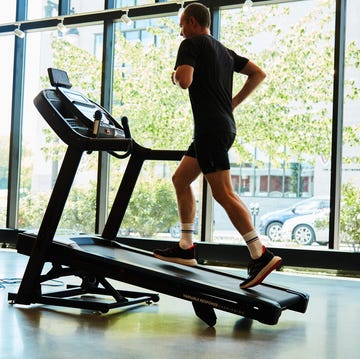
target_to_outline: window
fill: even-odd
[[[50,0],[42,1],[32,0],[28,0],[28,9],[27,18],[30,19],[37,19],[45,17],[54,17],[58,15],[58,12],[59,0]]]
[[[170,75],[175,61],[175,57],[179,41],[178,35],[178,17],[135,21],[130,27],[120,22],[116,34],[114,67],[113,107],[112,111],[117,118],[124,114],[128,117],[132,136],[139,144],[154,149],[171,150],[185,150],[190,142],[192,133],[192,121],[189,102],[186,93],[173,86],[170,80]],[[176,167],[174,162],[151,162],[145,163],[134,192],[134,196],[124,219],[121,234],[125,234],[129,232],[134,236],[144,235],[159,238],[169,238],[179,236],[179,227],[175,195],[171,180],[171,175]],[[111,181],[110,198],[113,198],[119,182],[114,180],[123,174],[123,164],[112,158],[110,175]],[[200,188],[195,185],[196,196],[199,200]],[[143,208],[138,207],[143,200]],[[167,210],[165,204],[169,206]]]
[[[1,80],[0,85],[0,91],[2,99],[2,124],[0,127],[0,227],[6,227],[7,194],[8,178],[10,134],[11,118],[11,112],[12,86],[13,80],[12,76],[13,70],[13,58],[10,54],[13,54],[14,44],[14,38],[13,34],[8,36],[2,36],[0,43],[0,51],[2,54],[9,53],[9,56],[4,56],[2,60],[2,64],[0,67],[0,76]]]
[[[296,204],[303,198],[321,195],[330,196],[330,177],[329,164],[321,159],[330,157],[331,141],[332,93],[332,82],[334,31],[334,9],[335,1],[314,1],[254,6],[246,11],[242,8],[221,10],[221,22],[220,33],[221,41],[241,55],[247,57],[265,70],[267,77],[264,83],[235,112],[239,140],[234,146],[238,153],[238,162],[233,164],[232,175],[238,185],[239,193],[251,211],[255,222],[265,241],[273,241],[272,245],[289,246],[283,242],[280,235],[269,236],[269,227],[262,227],[265,217]],[[214,205],[214,238],[220,241],[229,240],[242,242],[222,209]],[[242,86],[243,77],[235,75],[234,92]],[[279,232],[286,218],[276,218],[276,222]],[[296,243],[290,238],[290,244],[299,247]],[[270,226],[273,222],[266,222]]]
[[[47,72],[47,67],[56,67],[67,71],[74,88],[80,90],[88,97],[98,102],[100,101],[101,75],[101,59],[97,58],[94,53],[93,43],[94,35],[102,31],[102,25],[94,25],[81,28],[75,38],[73,33],[62,33],[58,31],[42,32],[27,34],[27,50],[25,84],[24,120],[20,186],[21,190],[18,227],[24,229],[37,229],[40,225],[43,214],[59,170],[66,147],[52,131],[34,106],[33,100],[40,90],[50,87]],[[66,206],[59,229],[89,232],[93,232],[95,227],[95,209],[97,166],[97,157],[96,153],[84,155]]]
[[[314,201],[321,197],[328,203],[330,196],[330,179],[332,159],[332,140],[342,134],[342,176],[340,230],[337,249],[344,251],[358,251],[359,195],[359,94],[359,56],[358,1],[347,0],[344,119],[342,133],[332,133],[334,51],[335,33],[335,0],[269,1],[255,2],[248,12],[244,12],[240,3],[222,7],[222,1],[211,2],[216,33],[222,42],[263,67],[268,75],[264,83],[235,112],[238,129],[238,137],[230,154],[232,184],[248,206],[257,228],[266,244],[290,248],[323,249],[329,240],[329,206],[310,207],[300,214],[296,209],[304,200]],[[103,13],[106,1],[62,0],[29,0],[0,5],[0,48],[3,54],[1,71],[4,120],[0,132],[0,226],[6,226],[6,208],[10,206],[10,222],[16,226],[14,193],[21,193],[17,228],[38,228],[66,148],[56,138],[33,105],[33,99],[42,88],[49,87],[46,70],[48,66],[64,68],[69,72],[72,84],[99,103],[101,96],[101,75],[105,74],[104,85],[110,84],[113,76],[111,113],[117,118],[126,115],[129,119],[132,135],[139,144],[153,149],[168,150],[186,150],[192,136],[192,116],[187,92],[172,86],[169,80],[180,40],[177,12],[181,4],[172,2],[158,6],[162,0],[118,0],[114,8],[128,10],[133,17],[130,25],[115,19],[115,42],[109,41],[107,49],[114,50],[114,69],[102,68],[103,42],[103,25],[99,23],[112,12]],[[95,199],[98,159],[96,153],[84,155],[60,229],[93,232],[95,219]],[[244,244],[218,203],[202,202],[202,179],[194,185],[198,207],[196,229],[200,233],[200,208],[206,207],[206,235],[196,239],[224,243]],[[146,192],[150,183],[158,192],[170,190],[175,162],[163,160],[145,164],[133,195]],[[13,69],[14,59],[14,35],[9,34],[8,21],[14,25],[17,4],[28,9],[20,9],[26,16],[24,95],[21,99],[21,81],[13,83],[13,73],[22,73],[22,51],[16,52],[17,68]],[[101,180],[106,180],[108,165],[110,173],[109,191],[101,189],[99,212],[100,222],[104,219],[107,206],[105,198],[111,203],[127,162],[112,158],[101,169]],[[17,127],[21,122],[17,113],[11,118],[12,85],[19,103],[24,102],[20,173],[14,164],[10,183],[14,192],[8,192],[9,164],[17,163],[18,146],[9,140],[12,119]],[[131,237],[145,235],[152,238],[174,238],[179,224],[168,218],[152,234],[128,216],[124,220],[124,229]],[[82,14],[73,18],[82,23],[68,26],[64,34],[57,31],[51,18],[58,17],[58,10],[69,4],[69,15]],[[242,85],[244,77],[236,75],[235,90]],[[163,6],[173,12],[171,16],[160,14]],[[87,12],[92,12],[99,21],[95,26]],[[103,93],[104,103],[109,104],[109,93]],[[137,211],[133,202],[131,211]]]
[[[360,33],[357,18],[355,14],[360,10],[360,2],[353,0],[348,0],[346,17],[347,21],[346,34],[345,89],[344,110],[342,160],[342,186],[341,197],[340,240],[339,244],[341,249],[352,251],[359,251],[360,245],[360,159],[359,155],[360,151],[360,121],[359,117],[360,109],[360,74],[359,57]]]
[[[0,23],[5,23],[15,21],[15,14],[16,6],[16,2],[1,2],[0,5]]]
[[[90,1],[76,0],[71,0],[70,3],[70,11],[73,13],[83,13],[95,11],[104,9],[104,5],[105,1],[103,0],[94,0]]]

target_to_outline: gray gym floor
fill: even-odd
[[[260,358],[279,359],[283,358],[350,359],[360,358],[360,280],[347,278],[311,275],[303,275],[286,272],[272,273],[265,281],[308,293],[310,297],[308,309],[305,314],[288,311],[283,312],[277,325],[271,326],[220,311],[216,312],[218,319],[215,327],[210,328],[195,316],[190,302],[160,294],[160,302],[149,305],[142,305],[129,309],[117,309],[105,314],[99,314],[77,309],[34,305],[30,307],[15,306],[8,303],[7,292],[16,292],[18,287],[17,280],[22,277],[28,258],[13,250],[4,249],[0,251],[0,301],[0,359],[11,359],[60,359],[104,358],[165,359]],[[49,290],[54,289],[51,285],[61,288],[62,282],[49,282]],[[115,286],[121,289],[132,289],[129,285]],[[245,270],[234,270],[243,276]]]

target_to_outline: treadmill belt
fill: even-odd
[[[124,248],[108,247],[96,245],[80,245],[81,249],[89,253],[107,258],[124,264],[133,265],[150,270],[160,276],[174,276],[178,279],[182,279],[187,282],[195,284],[205,288],[208,287],[214,287],[224,292],[232,295],[237,294],[240,296],[246,295],[247,297],[274,300],[283,307],[299,300],[298,293],[293,293],[293,291],[271,285],[261,284],[249,289],[240,289],[239,285],[245,278],[236,276],[223,272],[202,267],[201,265],[194,267],[190,267],[174,263],[166,262],[160,260],[147,253],[142,253]],[[293,302],[290,298],[293,297]]]

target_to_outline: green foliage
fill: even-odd
[[[351,183],[346,183],[342,185],[341,202],[340,229],[340,234],[341,242],[352,246],[355,252],[360,250],[360,191],[359,187]],[[317,220],[315,223],[315,227],[320,229],[324,229],[329,228],[329,218],[328,215],[325,219]]]
[[[19,228],[26,229],[35,229],[40,227],[41,221],[43,216],[45,212],[46,207],[50,197],[49,193],[26,193],[20,198],[18,220],[18,224]]]
[[[185,149],[191,140],[192,132],[192,120],[187,91],[183,91],[171,84],[170,77],[174,65],[177,48],[179,44],[177,36],[178,32],[178,25],[169,19],[160,19],[158,28],[150,28],[146,30],[156,38],[156,43],[146,44],[126,40],[122,33],[117,32],[116,37],[114,83],[113,89],[114,93],[113,115],[118,116],[125,115],[129,118],[129,122],[133,137],[140,143],[149,147],[163,149]]]
[[[93,100],[99,102],[101,86],[101,62],[87,52],[74,46],[60,38],[54,37],[52,42],[53,56],[53,67],[65,69],[68,73],[74,88],[79,89],[88,97]],[[95,210],[96,188],[95,182],[88,185],[79,187],[73,186],[69,195],[59,226],[62,229],[71,229],[76,231],[93,233],[95,225]],[[49,193],[29,193],[20,200],[20,207],[18,224],[19,228],[37,228],[39,227],[47,205]],[[53,162],[53,168],[57,169],[62,160],[66,149],[66,145],[60,141],[56,134],[48,127],[42,130],[46,143],[41,149],[47,160]],[[22,186],[27,189],[31,189],[31,181],[32,161],[23,161],[22,170]],[[84,155],[80,167],[80,172],[92,170],[96,172],[97,164],[97,155]],[[48,87],[48,78],[44,76],[42,83],[44,88]],[[51,174],[55,178],[57,173]],[[84,68],[89,69],[89,71],[84,71]]]
[[[331,157],[331,145],[334,31],[334,1],[314,1],[315,6],[305,15],[288,27],[286,18],[290,11],[287,4],[260,6],[246,15],[241,9],[223,10],[221,20],[221,40],[227,45],[264,68],[267,75],[265,82],[234,112],[238,128],[238,138],[235,147],[238,151],[241,162],[253,162],[253,156],[248,149],[255,146],[275,162],[284,163],[308,161],[320,156],[327,158]],[[169,149],[185,149],[192,138],[192,117],[187,93],[172,85],[170,78],[179,42],[177,19],[163,18],[157,20],[157,25],[146,30],[149,34],[154,35],[155,43],[126,40],[121,32],[116,33],[113,79],[113,117],[128,116],[132,135],[137,142],[152,148]],[[123,225],[140,231],[145,235],[152,234],[176,221],[176,206],[172,187],[165,190],[163,182],[155,179],[151,182],[141,183],[135,192]],[[52,41],[53,57],[53,66],[67,70],[75,89],[80,89],[88,97],[99,102],[101,87],[101,60],[61,38],[54,37]],[[73,209],[64,217],[63,225],[76,229],[81,223],[85,230],[94,212],[88,208],[94,208],[95,190],[94,184],[90,190],[77,189],[68,207]],[[47,145],[43,150],[48,160],[55,162],[60,160],[64,147],[50,131],[45,130]],[[356,43],[349,42],[346,49],[346,67],[358,73],[360,66],[360,51]],[[359,146],[359,126],[344,126],[344,139],[348,146]],[[29,197],[33,209],[30,214],[23,208],[22,216],[30,216],[33,220],[21,216],[23,223],[38,223],[36,204],[42,206],[41,195],[38,201]],[[354,81],[347,80],[345,89],[346,99],[358,101],[360,94],[359,85]],[[96,169],[97,163],[95,155],[85,158],[85,169]],[[233,89],[238,90],[244,82],[244,76],[236,76]],[[21,175],[30,189],[30,175],[26,172]],[[343,160],[360,164],[360,156]],[[145,177],[154,179],[152,170],[148,170]],[[121,177],[121,171],[112,171],[115,177]],[[110,164],[119,168],[118,161]],[[164,191],[163,195],[155,195]]]
[[[129,228],[129,229],[139,233],[142,237],[150,237],[156,233],[161,232],[167,232],[172,225],[176,223],[178,219],[177,206],[176,200],[172,184],[167,180],[152,179],[138,183],[128,207],[124,220],[122,224],[122,228]]]
[[[301,17],[288,28],[279,23],[278,18],[283,18],[285,23],[290,11],[286,4],[259,7],[245,15],[241,8],[222,12],[221,40],[239,53],[248,57],[266,70],[267,77],[264,83],[235,113],[239,133],[236,147],[243,162],[251,162],[253,158],[244,145],[255,145],[276,162],[289,161],[290,156],[298,162],[321,155],[329,159],[331,152],[331,134],[334,42],[333,44],[334,14],[333,1],[315,2],[314,6],[305,16]],[[155,37],[156,43],[143,43],[139,41],[129,41],[118,31],[116,37],[114,65],[113,106],[112,111],[116,118],[124,115],[128,116],[133,136],[138,142],[150,147],[169,149],[185,149],[192,136],[192,119],[187,93],[172,85],[170,77],[179,43],[177,22],[170,18],[157,20],[157,27],[147,28],[147,32]],[[75,87],[83,89],[86,95],[95,100],[100,98],[101,62],[86,52],[61,39],[53,38],[54,65],[67,70]],[[349,42],[346,51],[348,68],[359,69],[359,49],[355,42]],[[345,90],[348,99],[359,99],[359,86],[353,81],[347,81]],[[350,145],[358,140],[351,127],[344,127]],[[241,76],[235,76],[234,89],[239,89],[245,78]],[[266,46],[262,45],[265,39]]]
[[[73,45],[69,42],[59,37],[53,37],[51,45],[53,52],[53,67],[66,70],[74,89],[78,89],[87,97],[96,102],[100,102],[101,84],[101,62],[95,56],[91,55],[86,51]],[[41,149],[45,155],[46,160],[56,161],[60,160],[64,153],[66,146],[62,143],[54,132],[48,127],[43,130],[46,142],[46,146]],[[48,87],[49,80],[47,76],[42,77],[42,88]],[[92,168],[96,168],[96,160],[87,164]]]
[[[60,69],[66,70],[74,89],[80,89],[85,96],[96,102],[100,102],[101,92],[101,62],[95,56],[63,39],[58,37],[54,37],[52,42],[53,56],[53,66]],[[49,83],[47,79],[45,83]]]
[[[46,145],[41,148],[46,160],[57,161],[61,160],[64,154],[66,147],[60,140],[53,131],[53,130],[48,127],[42,130],[45,139]]]
[[[59,226],[60,229],[71,229],[75,231],[89,233],[93,233],[95,226],[96,188],[94,183],[88,187],[90,188],[79,187],[81,188],[76,187],[71,190],[70,194],[63,213]]]
[[[95,185],[90,188],[75,188],[71,191],[62,216],[58,229],[62,230],[64,229],[82,232],[93,233],[94,229],[95,215]],[[19,220],[18,222],[19,228],[28,229],[35,229],[39,228],[47,206],[50,197],[50,193],[29,193],[27,194],[23,194],[20,199],[19,212]]]
[[[318,1],[305,16],[301,17],[289,27],[285,26],[289,8],[287,4],[281,4],[270,6],[261,6],[247,15],[240,9],[232,11],[224,11],[221,30],[223,42],[261,66],[267,74],[264,84],[235,112],[239,133],[239,139],[237,147],[245,162],[252,162],[251,154],[246,151],[245,144],[252,144],[265,153],[274,161],[280,162],[295,158],[297,162],[313,160],[318,156],[331,157],[332,100],[334,57],[334,10],[333,1]],[[359,49],[355,43],[349,43],[346,50],[348,68],[359,69]],[[347,81],[345,91],[348,99],[359,99],[359,84]],[[242,83],[242,79],[236,79],[234,88],[239,89]],[[354,141],[355,137],[348,137]],[[255,46],[256,39],[259,44]]]
[[[342,241],[343,241],[352,245],[355,251],[356,247],[359,251],[360,247],[360,189],[353,184],[348,183],[343,185],[342,192],[341,214],[340,223],[340,228],[342,235]]]

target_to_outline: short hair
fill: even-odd
[[[191,3],[184,8],[184,10],[183,14],[188,20],[190,16],[193,16],[200,26],[210,28],[211,22],[211,18],[209,9],[204,5],[200,3],[196,2],[192,3]]]

